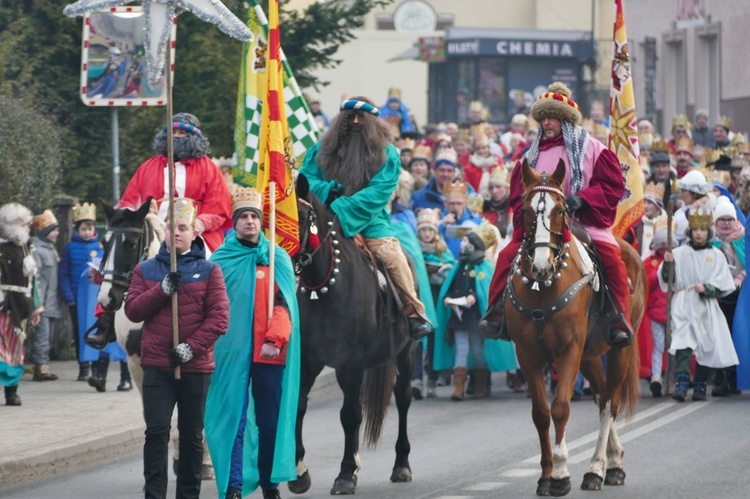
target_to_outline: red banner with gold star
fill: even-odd
[[[622,238],[640,220],[644,213],[643,184],[639,161],[639,149],[636,112],[629,51],[626,33],[622,0],[615,0],[616,12],[613,37],[614,49],[611,76],[610,105],[610,130],[609,147],[618,157],[622,171],[625,193],[619,204],[613,231],[614,235]]]

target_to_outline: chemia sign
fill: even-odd
[[[593,47],[590,40],[529,40],[486,38],[475,38],[471,39],[446,39],[446,52],[449,57],[474,56],[480,55],[487,56],[495,55],[506,56],[535,57],[554,57],[573,58],[584,60],[590,58],[593,53]]]
[[[567,42],[531,41],[514,41],[502,40],[497,43],[496,47],[499,54],[504,55],[544,56],[551,56],[572,57],[574,56],[571,44]]]

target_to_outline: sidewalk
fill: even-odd
[[[77,382],[78,364],[74,361],[50,362],[50,371],[59,377],[57,381],[33,382],[30,374],[24,374],[18,392],[24,404],[20,407],[4,406],[4,399],[0,399],[0,460],[0,490],[18,486],[27,481],[64,472],[69,467],[90,463],[142,447],[145,427],[142,416],[142,407],[138,390],[116,392],[119,381],[119,366],[114,363],[110,366],[106,393],[99,393],[85,382]],[[335,372],[327,367],[318,378],[310,394],[311,398],[324,394],[336,386]]]

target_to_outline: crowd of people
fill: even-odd
[[[453,382],[453,401],[487,398],[491,392],[491,372],[507,372],[507,385],[517,393],[527,390],[503,318],[487,311],[503,294],[508,270],[522,240],[520,161],[525,158],[536,171],[552,172],[560,159],[566,163],[565,202],[569,215],[592,234],[612,293],[614,310],[607,340],[614,349],[629,345],[636,336],[626,315],[629,293],[624,265],[610,229],[625,188],[620,163],[607,146],[607,124],[601,103],[593,104],[590,118],[584,119],[568,88],[558,81],[524,113],[515,114],[505,128],[486,122],[487,112],[479,101],[470,104],[467,122],[427,125],[421,134],[396,92],[381,109],[365,97],[346,98],[332,120],[315,106],[324,136],[306,156],[302,170],[313,192],[335,213],[345,237],[363,234],[366,246],[382,261],[396,285],[412,339],[417,342],[412,389],[415,398],[437,397],[437,384]],[[279,497],[278,483],[296,478],[293,438],[299,378],[299,319],[294,275],[289,255],[276,245],[275,292],[269,304],[269,242],[263,233],[263,192],[233,184],[231,161],[210,161],[210,145],[195,116],[181,112],[173,118],[175,177],[174,234],[168,233],[157,255],[136,265],[123,309],[130,321],[144,324],[140,363],[145,373],[142,392],[146,427],[144,470],[146,497],[165,497],[167,479],[166,452],[172,414],[177,405],[181,432],[177,487],[180,498],[200,495],[202,434],[205,427],[220,492],[230,498],[244,497],[260,486],[265,498]],[[655,397],[663,396],[665,331],[671,318],[669,353],[675,357],[675,400],[685,401],[692,374],[694,400],[705,400],[711,375],[714,397],[735,394],[750,383],[746,364],[748,315],[746,301],[745,225],[750,209],[750,149],[743,134],[731,130],[729,120],[721,117],[709,135],[706,112],[698,111],[694,128],[684,115],[674,117],[671,137],[659,138],[648,121],[638,123],[645,198],[645,215],[625,236],[640,252],[648,275],[649,303],[638,337],[643,369]],[[96,293],[102,248],[95,230],[96,210],[92,203],[77,204],[73,210],[74,234],[59,258],[55,246],[60,226],[50,209],[36,216],[18,202],[0,206],[0,378],[9,407],[22,404],[18,388],[23,371],[25,333],[33,329],[33,343],[28,345],[35,381],[56,381],[48,367],[50,330],[66,305],[71,310],[80,380],[104,392],[109,361],[126,359],[116,344],[99,351],[86,346],[83,333],[97,324]],[[139,167],[118,206],[135,210],[150,196],[163,219],[168,213],[166,126],[155,137],[156,155]],[[179,341],[174,344],[171,322],[174,295],[179,305]],[[127,366],[123,361],[119,391],[133,388]],[[417,264],[413,277],[403,247]],[[580,397],[584,383],[580,376],[573,396]],[[667,317],[667,291],[672,292],[671,317]],[[170,270],[174,252],[178,271]]]

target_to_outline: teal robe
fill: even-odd
[[[210,258],[222,268],[230,303],[230,318],[228,330],[215,344],[216,369],[212,376],[205,409],[205,428],[207,441],[215,469],[217,487],[222,498],[228,486],[232,449],[238,429],[245,396],[249,398],[243,450],[243,496],[251,493],[259,486],[258,459],[258,431],[255,421],[255,411],[248,381],[253,352],[252,337],[256,273],[257,265],[269,265],[269,242],[261,232],[257,248],[244,247],[237,239],[236,233],[231,233]],[[271,482],[279,483],[296,479],[296,450],[295,429],[299,392],[300,366],[300,341],[298,308],[295,290],[296,286],[291,259],[283,249],[276,245],[275,280],[286,302],[291,319],[292,329],[287,348],[287,359],[283,378],[282,395]],[[268,289],[257,291],[267,293]]]
[[[463,267],[463,262],[456,262],[441,288],[436,306],[438,317],[438,327],[435,334],[435,349],[433,367],[435,371],[453,368],[455,360],[455,345],[451,346],[445,339],[445,333],[452,310],[444,305],[443,301],[459,271]],[[513,343],[500,340],[485,339],[483,349],[489,371],[505,371],[517,369],[517,363]],[[494,267],[490,262],[484,261],[480,264],[475,266],[475,281],[479,310],[487,310],[490,281],[494,272]],[[468,368],[473,367],[473,359],[470,353]]]
[[[365,238],[374,239],[389,237],[395,237],[396,232],[391,223],[388,205],[397,186],[402,169],[398,150],[394,146],[389,144],[386,148],[386,162],[365,187],[350,196],[341,196],[331,203],[331,209],[336,213],[345,237],[351,237],[361,233]],[[318,152],[318,143],[307,151],[300,173],[307,178],[311,191],[324,203],[327,199],[331,188],[341,187],[336,181],[327,179],[316,163],[316,159]]]
[[[417,239],[409,225],[402,221],[398,220],[394,220],[393,225],[396,232],[396,237],[404,250],[413,258],[416,269],[419,297],[425,308],[425,314],[427,318],[433,325],[437,325],[437,315],[430,287],[429,278],[421,250]],[[426,337],[422,339],[426,342]]]

